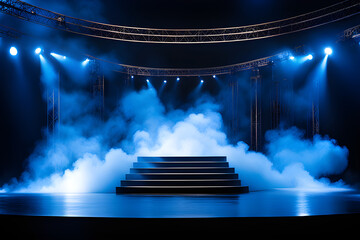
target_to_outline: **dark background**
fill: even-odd
[[[349,183],[359,182],[360,164],[360,154],[358,137],[360,133],[359,123],[360,119],[359,109],[360,105],[359,91],[360,87],[359,69],[360,47],[356,41],[338,42],[338,36],[347,28],[358,25],[360,18],[357,16],[311,30],[268,39],[220,44],[187,45],[131,43],[85,37],[53,30],[0,14],[0,23],[14,28],[24,33],[23,37],[17,40],[0,38],[0,78],[1,82],[0,93],[0,157],[0,185],[21,174],[26,166],[26,159],[33,150],[37,142],[42,139],[42,130],[46,125],[46,104],[42,97],[42,87],[40,83],[40,63],[32,50],[39,46],[53,49],[59,53],[63,52],[75,58],[83,59],[83,54],[89,54],[120,63],[140,66],[185,68],[210,67],[237,63],[275,54],[304,44],[309,52],[316,54],[323,51],[323,47],[329,45],[333,47],[334,53],[328,61],[327,76],[327,90],[326,101],[321,103],[320,118],[320,132],[337,140],[339,145],[349,148],[349,168],[342,176]],[[326,0],[319,1],[283,0],[232,0],[228,1],[178,0],[166,1],[162,0],[100,1],[90,0],[78,1],[74,0],[56,1],[33,0],[29,3],[57,12],[80,18],[121,25],[160,28],[209,28],[239,26],[277,20],[301,14],[324,7],[340,1]],[[187,85],[181,89],[178,98],[174,100],[169,92],[164,91],[163,101],[169,100],[172,108],[185,107],[196,99],[188,97],[188,91],[197,85],[198,78],[188,78]],[[112,106],[113,100],[121,95],[115,86],[120,87],[126,76],[112,73],[106,81],[106,101],[107,106]],[[202,92],[218,97],[220,91],[211,76]],[[264,116],[263,120],[264,130],[269,127],[269,120],[266,116],[268,96],[264,93]],[[14,44],[20,52],[16,58],[9,55],[8,50]],[[260,69],[264,75],[264,87],[266,90],[266,80],[270,78],[269,68]],[[244,134],[243,140],[249,143],[248,134]],[[218,81],[226,80],[226,76],[219,76]],[[173,84],[174,79],[169,79],[169,84]],[[161,82],[164,78],[153,78]],[[296,77],[301,80],[303,74]],[[135,87],[141,88],[141,84]]]

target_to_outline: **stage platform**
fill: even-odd
[[[246,194],[230,195],[140,195],[136,194],[120,195],[113,193],[65,194],[0,194],[0,217],[3,223],[2,231],[10,231],[15,225],[16,229],[21,226],[22,231],[13,233],[20,234],[34,234],[37,239],[50,237],[69,236],[90,236],[113,234],[120,232],[136,233],[135,229],[144,229],[148,232],[167,232],[172,231],[184,234],[193,231],[206,233],[226,231],[232,233],[254,231],[267,231],[271,235],[284,234],[285,230],[300,231],[295,234],[303,233],[314,230],[324,233],[343,231],[341,227],[346,222],[346,233],[357,230],[355,226],[359,222],[360,208],[360,193],[356,191],[341,191],[321,192],[290,189],[251,192]]]

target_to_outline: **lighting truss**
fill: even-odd
[[[124,41],[152,43],[192,44],[213,43],[218,43],[253,40],[267,38],[297,32],[316,27],[346,18],[354,15],[360,13],[360,0],[347,0],[312,12],[285,19],[264,23],[246,26],[206,29],[161,29],[123,26],[100,23],[72,17],[57,13],[17,0],[0,0],[0,12],[25,20],[35,23],[69,32],[95,37]]]
[[[94,57],[90,55],[87,55],[89,58],[105,62],[109,64],[113,64],[116,72],[124,73],[130,76],[134,75],[145,76],[168,76],[173,77],[188,76],[211,76],[216,75],[231,74],[237,72],[251,69],[265,66],[281,61],[288,60],[292,53],[288,51],[285,51],[278,54],[254,60],[236,64],[216,67],[208,68],[154,68],[128,65],[111,62]]]

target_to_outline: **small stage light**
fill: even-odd
[[[132,74],[131,79],[134,79],[134,76]]]
[[[180,81],[180,78],[178,76],[176,80],[179,81]]]
[[[58,59],[59,60],[65,60],[66,58],[66,56],[63,56],[52,52],[51,54],[50,52],[50,55]]]
[[[291,60],[295,60],[295,57],[294,56],[290,56],[289,59]]]
[[[163,83],[166,84],[167,82],[167,80],[164,80]]]
[[[306,57],[307,59],[308,60],[312,60],[313,59],[313,55],[311,54],[310,54]]]
[[[146,79],[146,82],[149,83],[150,82],[149,79]]]
[[[9,51],[12,56],[16,56],[18,54],[18,50],[14,47],[11,47]]]
[[[89,62],[90,60],[88,58],[82,62],[82,66],[86,66]]]
[[[201,84],[204,83],[204,80],[201,80],[200,82]]]
[[[40,48],[36,48],[35,50],[35,54],[39,55],[42,51],[42,49]]]
[[[327,49],[326,47],[324,51],[326,55],[331,55],[333,51],[330,47],[327,47]]]
[[[216,75],[213,75],[213,78],[216,78]]]

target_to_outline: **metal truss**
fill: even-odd
[[[343,33],[341,37],[343,39],[347,39],[356,38],[360,37],[360,25],[359,25],[352,27],[345,30]]]
[[[172,76],[176,77],[187,76],[208,76],[217,75],[232,74],[236,72],[247,70],[260,67],[266,66],[273,63],[281,61],[288,60],[291,54],[289,51],[285,51],[275,55],[241,63],[230,65],[208,68],[154,68],[128,65],[111,62],[94,57],[90,55],[86,55],[90,58],[95,60],[102,61],[106,63],[114,65],[114,71],[130,75],[147,76]]]
[[[352,16],[360,12],[360,0],[348,0],[308,13],[285,19],[264,23],[246,26],[208,29],[165,29],[147,28],[123,26],[100,23],[76,18],[57,13],[17,0],[0,0],[0,12],[25,20],[46,26],[74,33],[95,37],[124,41],[152,43],[184,44],[222,43],[227,42],[244,41],[267,38],[296,32],[317,27],[326,24]]]

